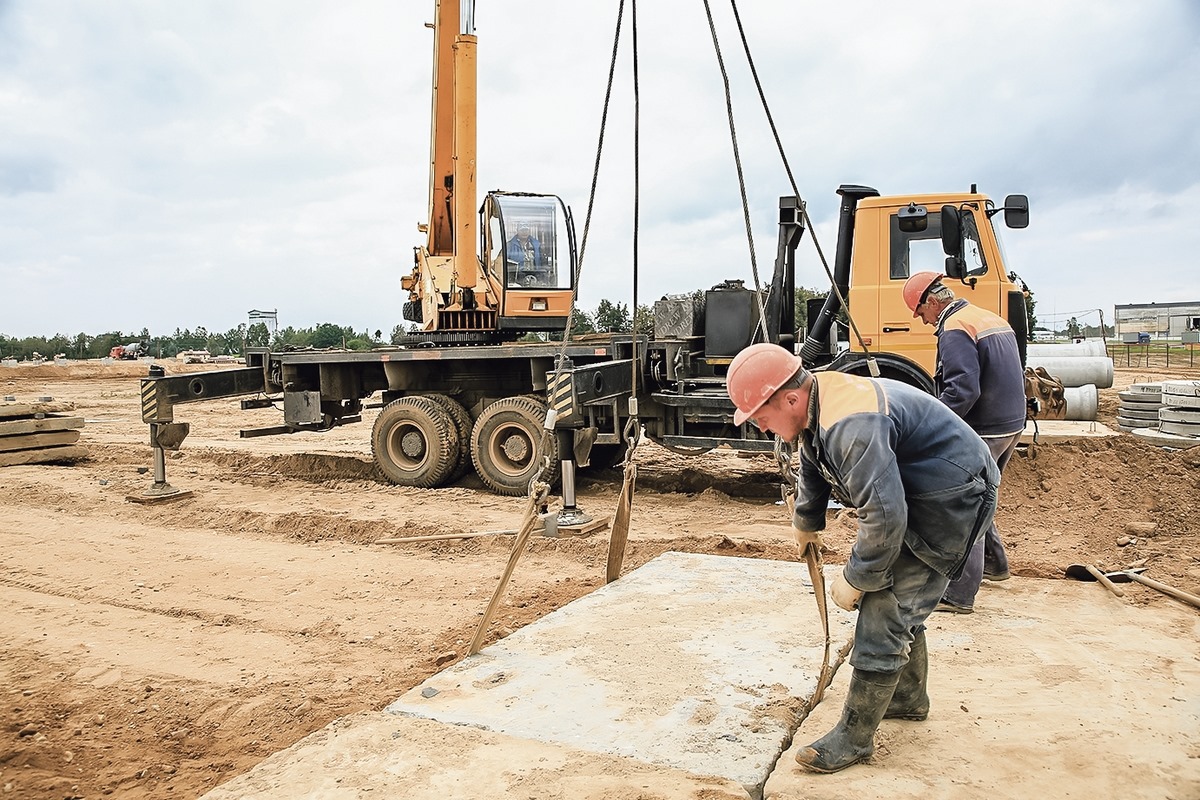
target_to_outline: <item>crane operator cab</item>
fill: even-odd
[[[480,210],[483,258],[490,278],[504,287],[499,318],[501,328],[529,330],[553,330],[562,328],[569,313],[576,259],[574,230],[570,211],[557,196],[492,191],[488,193]]]

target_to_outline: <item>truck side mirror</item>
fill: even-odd
[[[910,203],[907,207],[900,209],[897,215],[899,230],[905,233],[912,233],[924,231],[928,228],[928,215],[925,207]]]
[[[945,263],[945,273],[948,277],[961,280],[965,279],[966,275],[965,263],[961,257],[954,255],[946,256]]]
[[[941,238],[944,252],[949,256],[960,257],[962,253],[962,235],[960,217],[957,207],[950,205],[943,205],[940,214]]]
[[[1004,207],[1006,227],[1018,229],[1027,228],[1029,221],[1029,208],[1027,195],[1010,195],[1005,198]]]

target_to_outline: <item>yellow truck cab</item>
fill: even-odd
[[[867,354],[874,355],[882,376],[896,378],[932,391],[936,360],[934,328],[913,317],[902,297],[902,288],[909,275],[924,270],[942,272],[955,294],[1008,320],[1018,335],[1024,360],[1027,324],[1024,286],[1010,277],[999,236],[991,221],[1002,211],[1007,226],[1020,229],[1028,225],[1028,201],[1024,195],[1010,195],[1000,207],[972,186],[969,193],[912,195],[881,197],[870,187],[844,186],[838,190],[843,200],[833,278],[843,293],[862,341],[844,322],[837,324],[849,346],[837,351],[837,336],[830,336],[840,307],[835,291],[830,293],[817,316],[810,315],[809,331],[800,353],[808,364],[859,374],[868,374]]]

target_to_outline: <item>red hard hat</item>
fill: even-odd
[[[944,276],[940,273],[929,271],[922,271],[914,274],[907,279],[902,290],[903,298],[906,304],[913,313],[914,318],[918,316],[917,309],[926,293],[932,285],[940,281]]]
[[[801,370],[803,365],[800,357],[777,345],[769,343],[756,343],[742,350],[731,362],[727,376],[727,391],[736,408],[734,419],[735,424],[741,425],[763,406],[781,387]]]

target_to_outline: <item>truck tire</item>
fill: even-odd
[[[442,484],[454,468],[459,457],[460,445],[457,427],[449,412],[439,403],[421,396],[410,396],[397,399],[383,408],[374,425],[372,433],[372,450],[376,463],[387,478],[397,485],[431,489]]]
[[[468,411],[459,401],[447,395],[429,393],[426,397],[442,406],[449,414],[455,425],[459,439],[459,447],[458,456],[454,467],[446,478],[445,483],[453,483],[463,476],[472,466],[471,452],[471,437],[473,421]]]
[[[877,359],[881,377],[905,383],[929,394],[934,394],[934,383],[919,366],[914,363],[898,357],[881,354]],[[828,369],[864,377],[871,377],[866,359],[857,355],[853,358],[839,358],[829,365]]]
[[[546,413],[545,401],[528,396],[518,396],[503,399],[491,404],[480,414],[473,427],[471,439],[471,454],[476,472],[488,487],[502,495],[517,496],[526,495],[531,478],[541,471],[543,464],[542,454],[537,452],[541,442]],[[559,476],[559,458],[557,437],[549,436],[547,455],[552,466],[542,478],[553,484]]]

